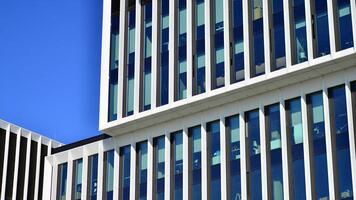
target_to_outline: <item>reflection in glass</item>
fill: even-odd
[[[213,14],[213,31],[212,29],[213,37],[213,42],[212,46],[214,46],[213,55],[214,55],[214,59],[212,70],[213,77],[212,80],[212,89],[214,89],[219,88],[224,86],[224,28],[223,13],[224,15],[223,5],[225,0],[212,0],[212,2],[211,2],[214,7],[212,14]]]
[[[236,82],[240,81],[244,79],[244,56],[243,25],[243,17],[242,0],[233,0],[232,3],[232,17],[233,39],[233,59],[233,67],[232,82]]]
[[[251,75],[252,77],[264,74],[265,70],[264,52],[264,48],[263,27],[263,5],[262,0],[252,0],[251,8],[252,16],[253,44],[253,63],[251,71]]]
[[[73,176],[72,195],[72,199],[76,200],[80,200],[81,199],[82,187],[82,177],[83,163],[83,159],[78,159],[73,162]]]
[[[159,43],[160,54],[159,75],[159,99],[158,105],[164,105],[168,103],[168,93],[169,61],[169,53],[168,49],[169,37],[169,1],[171,0],[161,0],[161,5],[160,20],[159,25],[160,23],[160,41],[159,39],[160,45]]]
[[[104,180],[103,195],[103,199],[108,200],[113,200],[113,187],[114,169],[114,150],[110,150],[112,151],[105,152],[104,155]]]
[[[260,139],[260,135],[259,114],[259,110],[255,110],[246,113],[245,118],[246,123],[247,143],[246,141],[247,146],[246,151],[247,149],[247,159],[248,157],[247,164],[248,168],[247,169],[248,174],[247,178],[248,184],[248,190],[251,200],[258,200],[262,199],[261,176],[261,159],[260,152],[261,154]]]
[[[336,171],[338,178],[338,183],[339,194],[337,194],[339,199],[353,199],[352,180],[351,167],[350,152],[348,132],[348,125],[346,101],[345,86],[343,85],[329,89],[328,93],[329,97],[330,116],[331,128],[331,133],[335,139],[336,145],[336,152],[337,171]]]
[[[241,200],[241,173],[240,158],[241,160],[240,151],[240,133],[239,116],[231,116],[233,117],[228,117],[226,120],[226,136],[228,139],[229,150],[230,168],[229,176],[230,180],[230,187],[229,185],[230,191],[230,198],[233,200]]]
[[[120,147],[120,190],[120,199],[123,200],[129,200],[130,198],[130,165],[131,157],[130,159],[131,153],[131,146]]]
[[[141,108],[140,109],[144,111],[150,109],[151,105],[151,80],[152,48],[152,1],[147,1],[143,6],[144,25],[143,38],[143,45],[144,45],[143,49],[142,80],[142,88],[143,92],[141,96],[142,102]]]
[[[329,199],[329,194],[328,183],[328,176],[327,165],[326,150],[325,131],[325,127],[323,107],[323,101],[322,92],[318,92],[311,94],[307,95],[308,120],[308,124],[309,134],[312,134],[311,139],[312,137],[312,149],[313,155],[312,153],[313,158],[312,160],[314,168],[312,169],[314,173],[314,180],[316,199]]]
[[[173,158],[172,162],[173,166],[173,180],[172,180],[174,191],[173,199],[176,200],[183,200],[183,136],[182,131],[178,131],[180,132],[173,133],[171,134],[172,152]]]
[[[325,55],[330,54],[329,38],[328,19],[327,8],[327,4],[326,0],[315,0],[314,3],[315,11],[315,15],[313,15],[314,19],[313,18],[314,25],[313,23],[314,33],[313,37],[315,38],[316,42],[316,57],[324,56]]]
[[[286,101],[286,116],[287,136],[289,141],[291,153],[291,158],[288,159],[292,162],[291,171],[290,173],[293,186],[294,194],[294,199],[302,200],[306,199],[305,180],[304,164],[303,145],[303,133],[302,124],[301,103],[300,98],[290,100]]]
[[[98,154],[94,154],[96,155],[89,156],[88,161],[88,199],[92,200],[96,200],[97,199],[98,175]]]
[[[154,172],[155,184],[155,188],[154,192],[155,200],[164,200],[164,194],[165,174],[165,136],[160,136],[162,137],[154,138],[153,144],[154,142],[154,158],[155,168]]]
[[[67,177],[67,167],[68,167],[67,163],[63,163],[63,164],[58,165],[58,173],[57,190],[57,200],[64,200],[66,199],[66,195]]]
[[[336,14],[338,19],[339,37],[338,39],[340,43],[340,50],[341,50],[352,47],[354,42],[353,43],[352,26],[351,11],[350,0],[337,0],[337,14]]]
[[[280,69],[285,67],[286,65],[285,50],[285,40],[284,23],[283,4],[283,0],[273,0],[272,3],[272,10],[273,16],[272,14],[273,26],[272,33],[270,34],[273,34],[273,55],[272,59],[271,68],[272,71]]]
[[[293,12],[294,22],[293,20],[294,26],[294,38],[291,39],[294,40],[294,47],[293,51],[295,52],[293,62],[293,64],[304,62],[308,60],[307,43],[306,27],[305,12],[305,4],[304,0],[292,0]]]
[[[210,199],[220,199],[221,197],[221,174],[220,165],[221,161],[220,154],[220,121],[215,121],[207,124],[207,128],[208,140],[209,141],[208,146],[210,146],[210,150],[208,154],[209,163],[210,171],[210,183],[209,187],[210,195]]]
[[[138,172],[138,188],[135,189],[138,191],[138,196],[139,200],[146,200],[147,198],[147,141],[136,144],[138,145],[137,146],[137,158],[138,158],[137,162]]]
[[[201,137],[201,129],[200,125],[195,127],[189,129],[189,147],[191,154],[191,164],[190,175],[191,181],[190,180],[191,187],[190,185],[191,191],[191,199],[195,199],[199,200],[202,198],[201,189]]]
[[[195,37],[195,45],[196,53],[194,66],[195,68],[194,76],[195,74],[195,81],[193,87],[193,94],[200,94],[205,92],[205,11],[204,7],[205,5],[205,1],[203,0],[195,0],[195,22],[196,26],[194,31]]]
[[[177,99],[178,100],[186,98],[187,80],[187,72],[186,74],[187,66],[187,39],[186,41],[187,33],[187,29],[186,4],[186,0],[178,0],[178,57],[177,80],[177,84],[178,88]]]

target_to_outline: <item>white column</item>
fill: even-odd
[[[250,25],[249,15],[250,10],[249,5],[249,0],[242,0],[243,14],[243,32],[244,50],[244,67],[245,79],[247,82],[250,78],[250,68],[251,64],[250,47],[250,34],[251,30]]]
[[[114,174],[113,191],[113,199],[119,199],[119,181],[120,169],[119,167],[121,163],[120,162],[119,151],[119,147],[116,147],[114,153],[114,169],[113,176]],[[118,146],[117,144],[116,146]]]
[[[190,188],[189,181],[190,170],[189,167],[189,135],[188,130],[189,129],[185,128],[183,130],[183,199],[189,200],[189,186]]]
[[[284,24],[285,40],[285,44],[286,62],[286,68],[291,67],[292,63],[291,38],[291,33],[290,14],[290,10],[289,12],[290,5],[290,1],[283,1],[283,10]]]
[[[73,178],[73,163],[74,165],[72,157],[70,150],[68,153],[68,159],[67,164],[68,162],[67,175],[67,179],[66,192],[67,190],[66,194],[66,198],[67,200],[71,200],[72,198],[72,194],[73,190],[72,192]]]
[[[246,143],[248,142],[246,138],[247,138],[245,120],[244,114],[242,111],[239,116],[240,132],[240,145],[241,165],[241,194],[242,198],[240,199],[247,199],[248,194],[248,190],[247,173],[247,167],[246,162],[247,158],[246,151]]]
[[[135,58],[134,85],[134,114],[135,114],[139,113],[140,107],[140,94],[141,88],[142,70],[141,71],[142,61],[143,47],[144,47],[142,38],[143,32],[142,24],[143,18],[142,14],[143,15],[141,3],[141,0],[136,0],[136,17],[135,21],[136,25],[135,38]]]
[[[201,160],[202,158],[201,164],[202,164],[201,168],[202,176],[201,174],[202,180],[202,200],[207,200],[208,198],[208,193],[211,191],[208,191],[208,157],[207,153],[208,149],[207,138],[207,129],[205,121],[202,125],[201,134]]]
[[[165,184],[164,192],[165,194],[165,200],[170,200],[171,198],[171,176],[173,176],[171,173],[171,151],[170,136],[169,132],[166,132],[165,135]]]
[[[193,58],[193,12],[193,4],[195,1],[188,0],[186,1],[187,7],[187,11],[186,9],[187,15],[186,14],[187,18],[187,67],[186,71],[187,75],[187,98],[191,97],[193,93],[193,65],[194,67]]]
[[[265,127],[265,113],[263,105],[260,105],[259,112],[260,135],[260,140],[261,144],[260,148],[261,160],[261,174],[262,194],[262,199],[265,200],[269,199],[269,189],[268,176],[269,178],[267,167],[268,169],[268,162],[267,155],[267,151],[269,151],[269,149],[267,149],[267,140]]]
[[[21,136],[21,128],[20,128],[17,133],[16,146],[15,162],[14,171],[13,185],[12,198],[14,200],[16,199],[17,191],[16,193],[17,188],[18,172],[18,168],[20,160],[19,159]]]
[[[87,199],[88,195],[87,193],[88,191],[88,186],[89,188],[88,183],[88,155],[84,147],[83,154],[83,161],[82,178],[82,188],[81,199]]]
[[[130,160],[130,173],[131,171],[130,180],[130,200],[135,200],[136,198],[136,154],[136,147],[135,143],[132,143],[130,149],[131,147]]]
[[[1,200],[4,200],[5,198],[6,180],[8,159],[9,148],[10,132],[10,126],[9,124],[6,131],[5,144],[4,155],[3,172],[2,180],[1,195]]]
[[[28,193],[28,186],[29,178],[30,162],[31,140],[31,134],[29,134],[27,140],[26,158],[26,165],[25,172],[24,187],[24,191],[23,195],[24,195],[23,199],[27,199]],[[54,187],[52,190],[55,189]],[[52,194],[55,195],[57,194]],[[56,170],[55,171],[56,173]],[[56,179],[55,180],[56,182]]]
[[[311,12],[311,8],[310,1],[312,0],[305,0],[305,13],[306,27],[307,43],[308,59],[309,63],[313,58],[314,60],[313,42],[312,25]]]
[[[356,117],[355,114],[352,109],[352,98],[350,82],[348,81],[345,82],[346,96],[347,113],[348,121],[348,129],[349,135],[350,153],[351,167],[352,173],[352,181],[353,191],[356,191],[356,150],[355,145],[356,147],[355,140],[355,125],[353,121],[354,117]]]
[[[220,141],[221,163],[221,200],[226,200],[228,199],[227,192],[227,178],[227,161],[228,163],[227,155],[228,155],[226,147],[226,142],[227,142],[226,138],[225,119],[226,118],[222,117],[220,119]]]
[[[153,141],[152,137],[149,137],[148,140],[148,144],[147,151],[148,149],[147,170],[147,200],[153,200],[153,196],[154,190],[153,192],[154,184],[154,171],[153,173],[154,165],[154,155],[153,157],[154,152]]]
[[[168,101],[170,103],[174,102],[175,92],[175,80],[176,56],[177,55],[176,48],[177,44],[176,43],[177,28],[176,27],[176,0],[170,0],[169,3],[169,25],[170,23],[169,30],[169,77],[168,96],[169,94]]]
[[[269,0],[263,0],[263,34],[264,40],[263,38],[264,44],[264,50],[265,68],[265,73],[267,74],[271,72],[271,55],[270,48],[271,50],[270,44],[271,46],[270,38],[271,40],[270,33],[270,14],[269,16],[270,11]]]
[[[103,198],[104,190],[103,192],[104,180],[104,153],[102,144],[101,141],[99,145],[98,160],[98,177],[102,177],[100,178],[98,178],[97,185],[97,199],[100,200]]]
[[[152,1],[152,53],[151,78],[151,109],[152,109],[156,108],[157,104],[157,99],[158,75],[159,77],[158,69],[160,65],[160,61],[158,59],[158,54],[160,54],[160,47],[158,42],[159,34],[159,22],[160,17],[159,0],[155,0],[157,1]]]
[[[211,29],[211,1],[213,0],[205,0],[205,9],[204,7],[205,15],[205,61],[205,82],[206,92],[210,92],[211,90],[211,76],[212,62],[211,57],[212,59],[212,53],[211,36],[212,38]]]
[[[334,0],[327,0],[327,10],[329,30],[328,29],[329,33],[330,49],[331,55],[333,55],[336,51],[336,35],[340,35],[339,34],[335,34],[335,23],[334,19],[336,19],[334,15],[338,13],[334,13]]]
[[[35,182],[34,199],[38,199],[38,195],[39,183],[40,178],[43,178],[38,176],[40,176],[40,169],[41,155],[42,147],[41,149],[42,142],[42,138],[41,136],[37,142],[37,146],[36,165],[37,166],[36,169]],[[70,171],[72,170],[67,170]],[[69,167],[68,169],[70,169]],[[68,178],[70,178],[69,176]],[[68,189],[67,191],[69,191]]]
[[[225,80],[225,86],[226,86],[230,85],[231,81],[231,74],[233,73],[231,65],[232,65],[230,56],[231,54],[231,50],[230,46],[231,38],[230,31],[231,29],[230,16],[232,12],[231,11],[230,0],[223,0],[223,6],[224,14],[223,18],[224,22],[224,56]]]
[[[58,181],[58,163],[56,162],[54,162],[53,169],[52,190],[51,189],[52,193],[51,196],[53,200],[56,199],[57,199],[57,189],[58,185],[57,187]],[[26,191],[26,197],[25,195],[24,193],[24,198],[22,199],[27,199],[27,193]],[[82,199],[84,199],[83,197]]]
[[[43,196],[39,198],[46,199],[51,199],[51,189],[55,184],[52,170],[52,166],[50,162],[46,159],[44,161],[44,166],[43,189]]]

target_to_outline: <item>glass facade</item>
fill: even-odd
[[[213,35],[212,42],[212,46],[214,47],[212,51],[213,52],[212,54],[214,58],[212,64],[212,70],[211,68],[212,74],[212,89],[223,87],[225,83],[225,80],[224,63],[225,65],[224,58],[224,15],[223,2],[227,0],[213,0],[211,1],[212,7],[212,22],[213,20],[212,31]]]
[[[210,169],[208,170],[209,172],[208,177],[210,177],[210,181],[208,178],[209,187],[208,185],[208,191],[211,199],[220,199],[221,197],[221,169],[220,162],[221,164],[220,151],[221,153],[220,146],[220,121],[215,121],[207,124],[207,128],[208,146],[210,146],[208,154],[208,160]]]
[[[147,152],[148,150],[147,141],[143,142],[141,142],[137,144],[137,159],[138,157],[137,163],[138,171],[138,175],[137,179],[138,183],[136,187],[138,199],[141,200],[146,200],[147,198]]]
[[[190,179],[189,184],[190,182],[189,188],[191,188],[190,198],[199,200],[202,199],[202,187],[201,182],[202,180],[201,173],[201,129],[200,125],[189,129],[189,147],[191,167],[190,168]]]
[[[232,25],[232,44],[233,44],[232,48],[233,54],[232,59],[233,63],[232,78],[232,83],[234,83],[240,81],[244,79],[244,49],[243,28],[243,15],[242,0],[232,0],[232,17],[231,21]]]
[[[152,199],[159,200],[164,200],[164,192],[165,186],[164,188],[165,178],[165,136],[160,136],[162,137],[154,138],[154,165],[154,177],[155,181],[154,190],[154,198]]]
[[[57,200],[65,200],[66,198],[67,179],[67,177],[68,164],[64,163],[59,165],[58,166],[58,171],[57,192]]]
[[[345,86],[344,85],[332,88],[328,90],[330,114],[331,130],[332,137],[336,140],[334,142],[336,149],[335,148],[336,166],[336,172],[338,179],[338,183],[336,183],[339,193],[337,196],[340,199],[353,199],[352,176],[351,171],[350,148],[349,144],[348,125],[346,99]]]
[[[176,79],[177,83],[177,88],[178,90],[176,95],[177,95],[176,99],[178,100],[186,98],[187,86],[187,32],[187,17],[186,0],[177,0],[178,2],[178,36],[177,40],[178,44],[178,65],[176,71],[177,71],[177,75]]]
[[[152,1],[150,0],[149,1],[145,1],[143,7],[144,25],[143,30],[144,28],[143,35],[143,54],[142,75],[142,83],[141,81],[143,94],[141,96],[141,106],[140,110],[142,111],[149,110],[151,107],[151,79],[152,57]]]
[[[173,197],[174,200],[183,200],[183,135],[182,131],[178,131],[180,132],[173,133],[171,134],[172,154],[173,173],[172,184],[172,188],[174,188]]]
[[[286,67],[285,46],[284,16],[283,9],[283,0],[272,0],[272,20],[273,26],[271,33],[272,34],[271,38],[273,38],[271,44],[273,48],[271,59],[271,71],[277,70]]]
[[[265,65],[264,50],[263,17],[263,4],[262,0],[252,0],[251,3],[252,22],[251,27],[252,25],[252,40],[253,46],[250,48],[254,51],[250,52],[253,54],[253,59],[251,60],[252,66],[251,71],[251,75],[252,77],[261,75],[265,73]]]
[[[311,94],[307,95],[307,102],[308,124],[308,128],[310,136],[309,136],[312,140],[311,150],[312,154],[312,171],[314,183],[315,197],[317,199],[329,199],[329,193],[328,184],[324,184],[328,182],[328,173],[326,152],[325,129],[324,113],[322,92],[318,92]]]
[[[305,4],[304,0],[292,0],[292,10],[293,16],[292,20],[293,28],[292,35],[295,37],[292,37],[292,43],[294,43],[292,51],[295,54],[292,57],[293,64],[296,64],[307,61],[308,59],[307,42],[306,25]]]
[[[352,101],[352,106],[353,116],[354,132],[356,132],[356,82],[352,82],[351,85]],[[356,143],[356,137],[355,139],[355,145]]]
[[[89,156],[88,161],[88,194],[88,199],[92,200],[96,200],[97,198],[98,180],[98,154],[94,154],[96,155]]]
[[[196,26],[194,30],[195,38],[195,52],[194,61],[193,66],[194,64],[194,70],[193,74],[194,74],[193,90],[193,94],[199,94],[204,93],[206,89],[205,76],[205,0],[194,0],[195,4],[195,24]]]
[[[131,146],[120,147],[120,182],[119,195],[120,195],[119,199],[125,200],[129,200],[130,198],[130,175],[131,171],[130,167],[131,155]]]
[[[168,103],[168,88],[169,66],[169,47],[168,49],[169,41],[169,4],[170,0],[161,0],[161,5],[160,20],[159,25],[160,23],[160,41],[159,39],[160,56],[159,77],[159,92],[158,105],[164,105]]]
[[[311,2],[314,7],[314,12],[316,12],[312,15],[313,19],[313,28],[313,36],[316,53],[313,57],[318,57],[330,54],[330,47],[329,36],[328,21],[327,4],[326,0],[315,0]]]
[[[248,189],[248,193],[251,200],[258,200],[262,199],[261,173],[261,148],[260,135],[259,114],[259,110],[249,111],[249,112],[245,113],[246,130],[247,136],[247,140],[246,142],[247,146],[246,151],[247,149],[247,169],[248,177],[247,175]]]
[[[339,36],[338,34],[339,38],[336,38],[336,41],[339,42],[339,49],[342,50],[354,46],[353,36],[352,29],[351,8],[350,4],[350,0],[337,0],[337,5],[336,12],[338,28]]]
[[[103,195],[103,199],[106,200],[113,200],[113,196],[114,170],[114,150],[112,150],[104,153],[104,178]]]
[[[83,159],[78,159],[73,162],[73,177],[72,194],[72,199],[76,200],[80,200],[81,199],[82,189],[82,181],[83,163]]]

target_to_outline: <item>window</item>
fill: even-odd
[[[114,169],[114,150],[112,150],[104,153],[104,178],[103,195],[103,199],[106,200],[113,200],[113,187]]]
[[[190,181],[189,180],[190,185],[189,187],[191,191],[190,196],[191,199],[196,199],[198,200],[202,198],[201,189],[202,191],[201,180],[202,180],[201,175],[201,128],[200,126],[196,126],[189,129],[189,140],[190,164],[190,171],[189,175]]]
[[[328,89],[329,100],[330,114],[331,130],[332,138],[336,140],[332,142],[334,142],[336,149],[335,153],[336,158],[335,161],[337,164],[337,168],[336,173],[338,178],[336,184],[338,188],[340,193],[337,194],[339,199],[353,199],[352,180],[351,167],[350,152],[348,132],[348,128],[346,100],[345,86],[344,85]]]
[[[224,78],[224,21],[223,17],[224,13],[223,6],[225,0],[213,0],[211,1],[212,7],[212,17],[213,23],[212,28],[213,38],[212,40],[213,52],[212,54],[214,59],[212,67],[212,89],[223,87],[225,83]]]
[[[244,79],[244,50],[243,29],[243,15],[242,0],[232,0],[232,16],[231,20],[232,26],[232,50],[233,55],[232,58],[233,65],[232,76],[232,82],[234,83],[240,81]]]
[[[354,130],[355,128],[354,132],[356,132],[356,82],[352,82],[351,84],[352,100],[352,106],[353,114],[353,118]],[[356,144],[356,141],[355,142]]]
[[[208,173],[209,173],[210,180],[208,179],[209,186],[208,187],[208,191],[210,191],[210,199],[220,199],[221,197],[221,174],[220,165],[221,161],[220,154],[220,121],[215,121],[207,124],[207,128],[208,146],[210,146],[210,150],[208,147],[208,161],[209,165],[208,165],[210,168]]]
[[[315,0],[311,2],[312,9],[314,7],[312,11],[312,18],[313,38],[315,47],[314,48],[316,52],[315,53],[314,57],[318,57],[330,54],[330,48],[328,23],[327,4],[326,0]]]
[[[177,131],[179,132],[173,133],[171,135],[172,151],[172,157],[173,171],[172,186],[174,189],[173,199],[176,200],[183,200],[183,135],[182,131]]]
[[[178,92],[177,93],[176,100],[178,100],[186,98],[187,86],[187,49],[187,25],[186,0],[178,0],[178,40],[177,38],[178,46],[178,65],[176,71],[177,71],[177,75],[176,79]]]
[[[0,129],[0,157],[2,158],[4,157],[5,149],[6,132],[7,131],[1,128]],[[3,172],[4,162],[0,162],[0,181],[0,185],[2,185],[2,178],[3,174],[1,172]],[[1,189],[0,191],[0,196],[1,194]]]
[[[230,170],[226,173],[228,173],[228,180],[230,180],[228,185],[228,189],[230,194],[230,199],[235,200],[241,200],[241,169],[240,140],[240,133],[239,116],[237,115],[226,118],[226,134],[228,147],[227,147],[229,158],[228,156],[229,161],[228,165]]]
[[[265,123],[266,127],[267,149],[270,151],[266,154],[269,158],[268,162],[269,162],[268,166],[270,166],[270,170],[269,174],[270,180],[267,181],[271,184],[272,199],[283,199],[283,181],[282,160],[281,137],[280,115],[279,104],[274,104],[265,108],[265,117],[266,121]]]
[[[251,46],[253,58],[251,61],[252,65],[251,73],[251,77],[258,76],[265,73],[264,47],[263,26],[263,5],[262,0],[252,0],[251,6],[252,20],[252,26],[253,36],[252,43],[253,45]]]
[[[308,122],[308,126],[309,134],[313,134],[309,137],[312,138],[311,152],[312,160],[312,175],[314,175],[312,180],[316,181],[312,184],[315,188],[316,199],[329,199],[329,193],[328,184],[324,184],[328,182],[328,173],[326,152],[325,129],[324,115],[323,108],[323,101],[322,92],[318,92],[311,94],[307,95],[307,104]]]
[[[195,43],[194,70],[193,74],[194,79],[193,86],[193,94],[199,94],[204,93],[206,89],[205,76],[205,7],[205,0],[195,0],[195,23],[196,27],[193,31],[195,35]]]
[[[141,96],[141,102],[140,111],[150,110],[151,106],[151,78],[152,56],[152,1],[145,1],[147,2],[142,2],[143,4],[143,17],[144,15],[143,23],[144,25],[143,30],[144,28],[143,35],[143,57],[141,81],[141,85],[143,93],[139,96]]]
[[[286,121],[287,131],[288,149],[290,157],[289,158],[289,163],[291,163],[290,170],[291,183],[293,184],[291,188],[293,188],[294,194],[293,193],[294,199],[306,199],[305,180],[304,162],[303,145],[303,129],[302,124],[301,103],[300,98],[297,98],[286,101]]]
[[[76,200],[80,200],[81,199],[82,189],[82,177],[83,163],[83,159],[80,159],[73,161],[73,173],[72,177],[73,181],[72,190],[72,199]]]
[[[164,200],[164,196],[165,170],[165,136],[161,136],[161,137],[154,138],[154,164],[155,162],[154,171],[155,184],[154,187],[154,198],[152,199],[159,200]]]
[[[93,154],[95,155],[89,156],[88,161],[88,199],[92,200],[96,200],[97,198],[98,180],[98,154]]]
[[[108,121],[112,121],[117,119],[117,111],[118,89],[118,76],[119,54],[119,7],[120,3],[116,0],[112,0],[111,21],[111,25],[110,48],[110,60],[109,83],[109,102]]]
[[[306,27],[305,10],[305,4],[304,0],[292,0],[292,10],[291,12],[293,13],[292,17],[292,21],[291,23],[293,28],[292,35],[293,37],[291,38],[292,42],[292,50],[293,54],[292,59],[293,64],[297,64],[308,60],[307,43]]]
[[[285,67],[286,65],[285,48],[285,38],[284,25],[283,0],[273,0],[272,3],[272,22],[273,24],[271,34],[272,42],[271,40],[272,49],[273,49],[271,58],[271,71],[274,71]]]
[[[67,177],[67,163],[63,163],[63,164],[58,165],[58,171],[57,192],[57,200],[64,200],[66,199],[66,195]]]
[[[141,142],[137,144],[137,159],[138,175],[137,179],[138,183],[136,189],[138,193],[137,197],[138,195],[139,200],[146,200],[147,198],[147,149],[147,141],[143,142]]]
[[[337,50],[341,50],[352,47],[354,42],[353,39],[352,27],[351,10],[350,1],[348,0],[337,0],[336,10],[336,14],[335,14],[337,18],[336,23],[338,26],[338,30],[335,30],[340,34],[335,34],[339,37],[337,38],[336,39],[337,43],[339,43],[339,49]]]
[[[30,159],[30,164],[28,188],[27,200],[32,200],[34,199],[35,191],[36,169],[37,171],[37,160],[38,144],[37,142],[32,140],[31,142]],[[10,138],[10,147],[14,147],[17,145],[15,144],[11,145],[11,135]],[[9,154],[9,158],[13,157]],[[9,179],[7,179],[8,181],[6,182],[10,183]],[[13,156],[14,156],[13,159],[15,159],[15,153]],[[15,142],[16,140],[16,135],[15,137]],[[11,166],[10,168],[14,168],[10,165]],[[9,171],[9,166],[8,165],[8,169]],[[9,175],[6,177],[10,177]],[[8,152],[10,153],[12,152]]]
[[[158,105],[164,105],[168,103],[168,89],[169,67],[169,51],[168,47],[169,41],[169,4],[170,0],[161,0],[160,25],[160,41],[159,39],[160,45],[159,43],[160,54],[159,75],[159,92]]]
[[[131,168],[130,170],[130,165],[131,157],[130,159],[131,153],[131,146],[120,147],[120,186],[119,191],[120,199],[125,200],[129,200],[130,198],[130,174]]]
[[[19,161],[18,170],[18,174],[17,187],[16,196],[19,200],[20,199],[24,196],[24,184],[26,167],[26,163],[27,159],[26,160],[27,148],[27,138],[22,136],[21,135],[20,148]],[[42,176],[39,177],[43,177],[43,173],[42,172]],[[43,181],[42,183],[42,189],[43,187]],[[41,155],[43,152],[44,151],[41,151]],[[4,134],[2,133],[0,133],[0,134]],[[5,143],[4,146],[5,148]],[[42,158],[41,161],[42,163]],[[2,172],[1,170],[0,173]],[[2,156],[1,158],[3,158]],[[1,175],[0,177],[1,179]],[[5,134],[4,135],[5,137]],[[40,187],[39,188],[40,190]]]
[[[247,178],[248,196],[253,200],[262,199],[261,172],[261,158],[260,135],[259,114],[259,110],[253,110],[255,111],[250,111],[246,113],[245,118],[246,123],[247,143],[246,141],[247,149],[246,147],[247,153],[247,171],[248,175]]]
[[[8,161],[6,173],[5,192],[5,199],[11,199],[13,196],[13,188],[14,180],[15,161],[16,157],[17,135],[14,133],[10,132],[10,137],[9,141],[7,161]],[[37,158],[33,156],[36,155],[36,151],[32,151],[31,156],[35,161],[31,161],[32,167],[36,168],[36,167],[32,165],[36,164],[36,162]],[[33,190],[30,190],[29,193],[28,197],[33,199]],[[35,178],[35,176],[31,174],[29,175],[31,178]],[[37,171],[34,171],[30,169],[33,174]],[[32,183],[31,181],[33,181],[33,185],[34,184],[34,180],[28,180]],[[29,188],[33,189],[35,188],[31,186]],[[36,145],[36,149],[37,151],[37,147]]]

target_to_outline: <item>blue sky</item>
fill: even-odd
[[[99,90],[100,68],[101,34],[102,8],[102,0],[0,0],[0,7],[0,118],[65,143],[69,143],[98,134]]]

